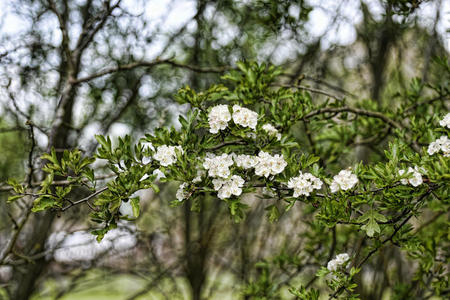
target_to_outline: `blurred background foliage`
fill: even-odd
[[[239,61],[258,61],[282,66],[284,73],[279,83],[326,91],[329,95],[311,92],[314,101],[325,101],[331,95],[357,105],[375,110],[379,107],[400,106],[431,93],[429,87],[448,86],[449,16],[450,4],[446,1],[366,0],[313,1],[233,0],[218,1],[72,0],[18,0],[0,3],[0,40],[0,180],[12,177],[23,180],[28,171],[27,160],[31,146],[27,121],[32,121],[37,146],[32,151],[34,168],[42,166],[39,156],[53,145],[57,150],[79,148],[87,155],[94,153],[97,145],[93,134],[123,135],[129,133],[136,139],[160,126],[178,126],[177,116],[186,112],[186,105],[177,105],[173,96],[179,88],[188,85],[198,91],[220,81],[220,77]],[[308,205],[297,205],[273,225],[266,220],[263,200],[247,199],[251,207],[245,220],[237,225],[229,219],[224,205],[212,198],[200,199],[201,212],[193,212],[188,205],[172,209],[168,204],[174,197],[176,185],[162,185],[159,195],[146,191],[141,194],[144,212],[131,232],[137,241],[125,250],[113,250],[81,260],[61,261],[44,247],[49,237],[57,232],[77,232],[94,226],[87,221],[88,208],[77,208],[62,216],[46,213],[28,218],[16,248],[15,264],[0,266],[1,297],[18,299],[289,299],[288,287],[309,283],[320,289],[325,287],[312,279],[317,268],[328,259],[329,248],[350,249],[359,241],[339,226],[333,232],[315,222]],[[320,156],[324,163],[340,168],[361,160],[365,162],[382,159],[390,135],[374,137],[374,124],[361,121],[354,127],[340,126],[320,131],[299,123],[293,134],[306,151]],[[359,278],[358,293],[365,299],[397,299],[407,299],[415,288],[411,283],[414,267],[406,263],[398,249],[388,248]],[[0,243],[5,246],[17,219],[21,220],[26,202],[14,208],[5,204],[7,192],[1,194]],[[55,122],[60,107],[64,107],[62,122]],[[34,172],[33,183],[41,179],[39,172]],[[434,226],[441,226],[446,221],[442,218]],[[36,259],[20,257],[19,252]]]

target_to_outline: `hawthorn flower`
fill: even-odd
[[[299,172],[299,176],[290,178],[288,182],[288,188],[294,189],[294,193],[293,196],[295,197],[299,197],[300,195],[309,196],[311,192],[315,189],[320,189],[322,186],[322,181],[318,178],[309,173],[305,173]]]
[[[338,254],[334,259],[328,262],[327,267],[328,270],[334,272],[332,271],[337,271],[337,269],[346,263],[350,258],[348,254],[346,253],[341,253],[343,254]]]
[[[162,166],[169,166],[176,162],[177,161],[177,157],[175,149],[177,149],[182,153],[183,153],[183,149],[179,146],[173,146],[161,145],[163,146],[158,146],[157,149],[155,156],[154,154],[154,159],[158,161],[159,161]]]
[[[284,170],[287,165],[287,163],[284,159],[282,155],[276,154],[276,155],[272,157],[271,164],[272,175],[275,175],[280,173]]]
[[[148,149],[152,151],[155,151],[155,149],[152,143],[150,142],[143,142],[142,145],[144,150],[147,150]]]
[[[257,157],[249,155],[244,155],[237,155],[234,160],[237,166],[237,167],[241,167],[245,169],[249,169],[255,167],[255,166],[258,162]]]
[[[157,176],[156,179],[156,180],[160,180],[162,178],[166,178],[165,174],[158,168],[159,169],[155,169],[152,174]]]
[[[440,151],[442,151],[443,152],[445,157],[450,157],[450,139],[446,136],[441,136],[440,138],[430,144],[427,151],[429,155],[432,155]]]
[[[255,129],[257,124],[258,114],[255,112],[249,109],[242,107],[238,105],[234,105],[233,108],[233,114],[232,116],[234,123],[243,127],[248,127],[252,129]]]
[[[202,181],[202,177],[205,175],[205,171],[204,170],[198,169],[197,172],[196,177],[191,181],[194,183],[198,183]]]
[[[428,147],[427,152],[430,155],[432,155],[440,151],[441,148],[438,142],[437,141],[433,141],[435,142],[430,143]]]
[[[203,167],[207,170],[210,177],[219,177],[226,178],[230,176],[230,172],[229,167],[233,165],[233,155],[231,155],[224,153],[218,156],[208,152],[203,163]]]
[[[213,179],[212,184],[213,182],[214,190],[218,191],[218,197],[221,199],[225,199],[230,197],[233,195],[237,196],[241,195],[242,191],[242,188],[245,182],[243,178],[237,175],[233,175],[230,179]]]
[[[330,186],[331,192],[334,193],[340,190],[347,190],[351,189],[358,183],[358,179],[357,176],[350,171],[348,170],[341,170],[338,174],[333,177],[333,180]]]
[[[217,131],[222,130],[223,130],[227,127],[228,123],[231,119],[231,115],[230,113],[227,105],[218,105],[214,107],[213,107],[209,113],[208,116],[209,127],[210,126],[209,132],[214,134],[219,132]]]
[[[280,139],[281,141],[281,133],[279,133],[277,129],[272,125],[268,123],[262,126],[262,129],[268,133],[270,137],[271,136],[275,136],[279,142]]]
[[[410,174],[411,177],[409,178],[405,178],[401,179],[401,183],[405,185],[409,184],[408,183],[415,187],[416,187],[422,184],[423,183],[423,179],[421,174],[417,166],[416,166],[413,168],[409,167],[407,171],[407,174]],[[399,170],[399,175],[401,175],[405,174],[405,170],[404,169],[400,169],[402,170]]]
[[[272,156],[268,153],[263,151],[260,151],[257,158],[257,163],[255,166],[255,174],[259,176],[263,176],[267,178],[270,175],[275,175],[281,173],[287,165],[287,163],[284,159],[282,155],[278,155]]]
[[[450,113],[447,113],[444,117],[439,123],[441,126],[445,128],[445,127],[450,128]]]
[[[143,144],[142,142],[143,151],[147,151],[149,150],[153,152],[155,151],[155,149],[151,142],[144,142]],[[142,163],[145,164],[149,164],[151,161],[151,157],[147,156],[144,156],[142,159]]]
[[[189,197],[189,192],[185,190],[188,185],[186,182],[183,182],[179,187],[176,193],[176,196],[177,200],[181,202]]]

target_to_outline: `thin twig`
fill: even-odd
[[[71,184],[74,182],[67,180],[58,180],[60,181],[55,181],[50,185],[55,186],[62,186],[66,185]],[[95,180],[102,180],[110,178],[116,176],[116,174],[107,174],[109,175],[104,175],[95,177]],[[7,192],[12,190],[14,189],[10,186],[0,186],[0,192]],[[38,182],[32,182],[31,186],[33,187],[40,186],[43,182],[44,181],[40,181]],[[86,179],[81,182],[87,182],[90,180]]]
[[[102,193],[108,189],[108,187],[106,186],[90,195],[84,198],[77,201],[72,202],[68,205],[62,208],[61,207],[61,211],[64,211],[74,206],[88,201],[93,198]]]
[[[33,127],[33,123],[29,120],[28,119],[27,124],[29,127],[29,137],[31,141],[31,145],[28,156],[28,166],[27,181],[26,179],[29,188],[33,187],[32,186],[32,180],[34,171],[33,162],[33,155],[36,144]]]
[[[386,123],[397,129],[402,129],[402,126],[397,122],[391,119],[384,114],[380,112],[365,110],[362,109],[345,106],[343,107],[332,107],[322,108],[311,112],[306,115],[305,118],[308,119],[317,115],[327,113],[336,113],[349,112],[370,117],[377,118],[382,120]]]
[[[195,72],[204,73],[222,73],[226,71],[232,69],[228,66],[220,67],[200,67],[192,65],[184,64],[174,61],[170,59],[156,59],[153,61],[146,61],[138,62],[122,65],[106,69],[97,73],[92,74],[82,78],[74,79],[71,83],[75,84],[79,84],[85,82],[116,72],[121,71],[131,70],[140,67],[153,67],[157,65],[167,64],[175,67],[184,68]]]
[[[278,84],[274,84],[274,86],[276,86],[288,88],[292,88],[304,90],[314,93],[319,94],[321,94],[334,99],[338,101],[343,101],[343,99],[326,91],[318,89],[300,85],[279,84]]]

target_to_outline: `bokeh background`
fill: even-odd
[[[254,61],[281,66],[285,69],[279,83],[296,84],[324,92],[313,94],[317,101],[324,101],[331,95],[352,103],[371,98],[380,106],[401,105],[401,91],[418,82],[442,85],[439,60],[448,58],[450,47],[450,1],[339,0],[335,1],[319,0],[282,1],[260,0],[185,1],[181,0],[1,0],[0,5],[0,182],[13,177],[20,181],[27,178],[29,155],[36,171],[43,164],[38,157],[52,146],[58,150],[79,148],[87,155],[94,154],[97,144],[93,135],[103,134],[115,137],[129,134],[136,140],[159,126],[178,126],[177,117],[189,108],[176,103],[173,96],[179,88],[189,85],[197,91],[221,81],[220,77],[239,61]],[[29,203],[6,204],[8,187],[0,183],[0,298],[25,299],[247,299],[254,281],[265,281],[271,299],[291,298],[287,290],[290,285],[308,284],[319,265],[300,263],[303,253],[317,253],[327,260],[320,245],[328,245],[337,235],[324,231],[322,236],[308,236],[304,224],[311,226],[312,218],[307,206],[297,205],[273,225],[265,219],[264,201],[255,194],[245,200],[251,207],[244,222],[236,224],[229,218],[226,207],[216,199],[204,199],[202,212],[191,212],[189,205],[172,209],[168,203],[175,198],[176,185],[160,184],[161,192],[140,191],[143,211],[137,222],[123,222],[99,244],[88,231],[96,226],[88,221],[89,208],[77,207],[62,215],[52,213],[26,214]],[[360,276],[358,291],[363,299],[389,299],[392,289],[413,267],[404,262],[397,250],[388,248],[378,261],[374,261]],[[349,130],[347,139],[341,141],[349,151],[345,153],[315,153],[328,156],[331,161],[342,160],[343,166],[361,160],[368,162],[380,155],[387,142],[382,140],[376,145],[358,143],[362,136]],[[18,237],[15,256],[7,260],[2,257],[8,241],[23,220],[23,231]],[[299,124],[293,133],[309,153],[307,131]],[[32,145],[26,121],[33,123],[36,146]],[[56,124],[59,107],[65,108],[62,122]],[[96,175],[109,178],[98,163]],[[317,141],[334,138],[330,133],[319,137]],[[35,171],[31,179],[38,183],[41,175]]]

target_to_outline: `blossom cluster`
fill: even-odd
[[[442,151],[444,155],[444,157],[450,157],[450,139],[446,136],[441,136],[440,138],[430,144],[427,151],[429,155],[432,155],[440,151]]]
[[[268,177],[270,175],[275,175],[281,173],[287,165],[287,164],[282,155],[277,154],[273,156],[261,150],[258,156],[244,155],[246,154],[236,155],[234,153],[228,154],[224,153],[220,155],[209,153],[206,156],[203,163],[203,167],[208,171],[208,176],[215,178],[213,181],[214,189],[219,192],[219,198],[224,199],[229,197],[232,195],[239,195],[241,194],[244,181],[240,176],[234,175],[229,178],[231,174],[230,167],[235,163],[238,168],[249,169],[254,168],[256,175]]]
[[[179,146],[172,146],[162,145],[157,147],[157,150],[154,156],[155,160],[159,161],[162,166],[169,166],[176,162],[177,158],[176,149],[183,153],[183,149]]]
[[[248,127],[252,129],[256,129],[257,122],[258,118],[258,114],[252,110],[236,105],[232,106],[233,113],[231,116],[228,106],[222,104],[216,106],[211,109],[208,115],[208,122],[210,127],[209,132],[214,134],[222,130],[226,129],[229,121],[233,119],[234,123],[243,127]]]
[[[281,154],[272,155],[264,151],[260,151],[257,156],[242,154],[238,155],[223,153],[219,155],[208,153],[204,159],[202,165],[208,175],[213,178],[214,189],[218,192],[219,198],[223,199],[228,198],[232,195],[239,196],[242,192],[242,188],[245,182],[243,178],[237,175],[232,175],[231,168],[234,165],[245,170],[254,169],[255,175],[267,177],[282,173],[288,164]],[[255,129],[257,124],[258,114],[248,109],[234,104],[231,115],[228,105],[218,105],[212,108],[208,116],[210,127],[210,132],[215,133],[226,128],[231,119],[238,125]],[[298,176],[290,178],[287,183],[287,187],[293,190],[293,197],[310,196],[313,191],[322,188],[323,182],[318,178],[309,173],[300,172]],[[357,176],[347,169],[341,171],[333,177],[330,187],[331,193],[352,189],[358,182]],[[162,145],[157,147],[153,158],[163,166],[169,166],[177,162],[177,151],[183,153],[183,149],[179,146]],[[409,184],[416,187],[423,183],[422,174],[417,167],[410,167],[406,170],[399,170],[399,175],[409,174],[408,178],[401,179],[401,184]],[[450,156],[450,139],[446,136],[442,136],[428,146],[428,154],[433,155],[441,150],[446,157]],[[179,201],[189,198],[189,194],[186,190],[188,183],[182,183],[179,188],[176,196]],[[280,139],[281,135],[273,125],[266,123],[261,128],[270,135]],[[441,127],[450,127],[450,114],[447,114],[440,122]],[[193,181],[195,183],[201,182],[204,171],[198,170],[197,175]],[[154,151],[153,146],[148,143],[147,147]]]
[[[177,200],[181,202],[189,197],[189,193],[190,192],[186,191],[186,187],[189,185],[185,182],[179,186],[179,187],[176,193],[176,196]]]
[[[258,162],[258,161],[257,157],[243,154],[244,155],[237,155],[234,159],[237,166],[238,167],[240,167],[244,169],[249,169],[255,167]]]
[[[299,176],[290,178],[288,182],[288,188],[294,189],[293,197],[299,197],[300,195],[309,196],[311,192],[315,189],[320,189],[322,186],[322,181],[318,178],[309,173],[305,173],[299,172]]]
[[[341,253],[343,254],[338,254],[335,258],[328,262],[327,267],[328,270],[333,272],[338,270],[338,268],[345,264],[350,258],[348,254],[346,253]]]
[[[328,262],[327,267],[327,269],[333,272],[333,271],[337,271],[338,268],[346,263],[350,258],[350,256],[346,253],[343,253],[336,255],[336,257]]]
[[[280,173],[284,170],[287,165],[287,163],[282,155],[277,154],[273,156],[266,152],[260,151],[257,158],[258,162],[255,166],[255,174],[259,176],[263,176],[267,178],[270,175],[276,175]]]
[[[239,155],[235,156],[235,161],[237,166],[246,169],[255,168],[255,174],[259,176],[263,176],[267,178],[270,175],[275,175],[281,173],[287,165],[287,163],[282,155],[276,154],[272,156],[268,153],[261,150],[257,156],[243,155]]]
[[[271,136],[275,136],[276,137],[278,141],[281,140],[281,133],[279,133],[277,129],[272,125],[267,123],[262,126],[262,129],[268,133],[270,137]]]
[[[441,126],[445,128],[445,127],[450,128],[450,113],[447,113],[444,117],[439,123]]]
[[[340,190],[348,190],[353,188],[358,182],[358,180],[357,176],[350,171],[348,170],[341,170],[338,174],[333,177],[333,180],[330,186],[330,189],[332,193],[334,193]]]
[[[210,127],[209,131],[214,134],[221,130],[225,129],[227,127],[228,123],[231,119],[231,115],[230,113],[227,105],[218,105],[214,107],[213,107],[209,113],[208,116],[208,120]]]
[[[243,127],[248,127],[252,129],[255,129],[257,124],[258,114],[255,112],[249,109],[242,107],[238,105],[234,105],[233,108],[233,114],[232,116],[234,123]]]
[[[203,163],[203,167],[207,170],[210,177],[219,177],[226,178],[230,176],[230,168],[233,164],[233,155],[231,155],[224,153],[220,155],[215,155],[211,153],[207,153],[207,154]]]
[[[227,179],[223,179],[219,178],[212,181],[214,188],[214,190],[218,191],[218,197],[221,199],[225,199],[231,197],[231,195],[239,196],[242,192],[242,188],[245,182],[243,178],[237,175],[234,175],[230,177],[232,178]]]
[[[415,187],[416,187],[422,184],[423,183],[423,179],[418,167],[416,166],[413,168],[409,167],[407,171],[407,175],[408,174],[410,174],[410,177],[408,178],[401,179],[401,183],[405,185],[409,184],[408,183]],[[401,175],[405,174],[406,171],[404,169],[400,169],[402,170],[399,170],[399,175]]]

